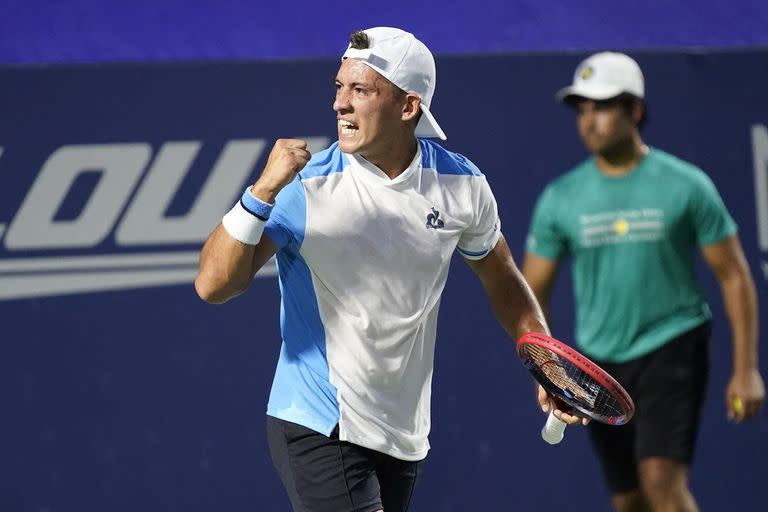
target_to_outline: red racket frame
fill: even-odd
[[[586,357],[567,345],[549,336],[539,333],[530,332],[525,334],[517,341],[516,352],[521,361],[528,359],[523,353],[522,347],[527,344],[540,346],[549,350],[570,362],[583,371],[609,392],[620,404],[627,411],[625,415],[607,419],[609,424],[623,424],[628,422],[634,414],[635,408],[632,398],[621,385],[608,373]],[[592,416],[591,412],[580,407],[576,408],[596,419],[601,420],[604,416]],[[574,405],[565,397],[555,397],[561,401],[568,401],[568,405]]]

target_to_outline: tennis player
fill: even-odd
[[[737,423],[756,415],[766,391],[758,367],[758,323],[755,287],[733,221],[712,181],[700,169],[659,149],[645,146],[640,134],[646,116],[643,75],[637,63],[625,54],[602,52],[588,58],[577,67],[572,84],[559,92],[557,97],[576,110],[578,131],[591,157],[547,186],[537,201],[530,229],[522,272],[546,311],[559,261],[571,256],[576,307],[576,339],[580,349],[619,381],[632,396],[638,409],[631,423],[618,429],[592,421],[589,430],[612,495],[613,508],[618,511],[694,511],[698,508],[688,486],[688,475],[707,383],[711,313],[695,277],[695,257],[698,248],[719,282],[731,329],[733,348],[733,373],[725,393],[727,413]]]
[[[426,138],[446,138],[430,109],[435,88],[435,64],[429,49],[411,34],[395,28],[379,27],[353,33],[337,74],[334,108],[337,115],[338,141],[311,157],[304,140],[278,140],[259,179],[248,188],[203,246],[195,288],[203,300],[222,303],[247,290],[256,271],[276,253],[282,298],[281,327],[283,341],[267,409],[268,440],[272,458],[296,512],[406,511],[429,447],[431,381],[439,304],[453,250],[458,250],[480,279],[501,325],[516,339],[527,331],[547,333],[543,314],[515,264],[500,229],[496,202],[484,174],[466,157],[448,151]],[[264,319],[256,317],[242,326],[258,335],[258,323]],[[563,414],[562,419],[573,424],[579,419]]]

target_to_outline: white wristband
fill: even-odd
[[[259,243],[266,224],[266,221],[259,218],[244,208],[239,200],[235,205],[222,219],[222,224],[225,229],[232,237],[245,244],[250,245],[255,245]]]

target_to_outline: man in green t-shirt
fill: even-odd
[[[579,134],[592,157],[549,184],[536,202],[522,272],[545,310],[561,258],[571,257],[576,311],[576,342],[580,349],[625,385],[638,407],[633,421],[619,428],[592,422],[588,428],[611,491],[613,508],[618,511],[653,510],[697,511],[697,506],[688,486],[688,473],[706,388],[711,313],[695,276],[695,259],[698,248],[720,284],[732,334],[734,371],[726,391],[727,412],[736,423],[756,415],[766,392],[758,370],[757,341],[758,325],[756,292],[733,221],[710,178],[695,166],[643,143],[639,132],[645,120],[644,79],[637,62],[624,54],[605,52],[591,56],[577,67],[572,85],[560,91],[557,98],[576,109]],[[550,404],[540,389],[541,408]]]

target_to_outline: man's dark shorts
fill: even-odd
[[[655,351],[632,361],[618,364],[595,361],[625,387],[635,402],[636,412],[632,420],[624,426],[611,426],[592,421],[589,426],[590,437],[600,460],[606,479],[613,494],[622,493],[638,489],[637,465],[641,460],[653,457],[671,458],[690,466],[692,459],[706,392],[709,369],[709,348],[711,324],[707,323],[682,334]]]
[[[414,487],[423,467],[423,461],[406,461],[338,439],[338,426],[329,437],[303,426],[272,417],[267,415],[267,428],[269,447],[273,462],[287,491],[295,512],[375,512],[383,509],[387,512],[405,512],[410,502]]]

